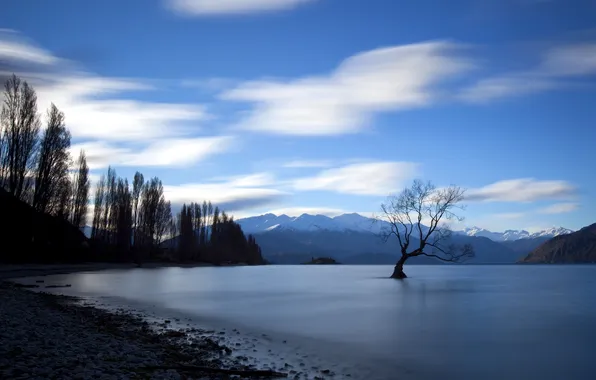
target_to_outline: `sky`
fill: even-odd
[[[596,0],[418,0],[114,0],[92,1],[66,0],[5,0],[0,15],[0,77],[16,72],[36,88],[41,113],[53,102],[63,112],[72,135],[73,157],[84,148],[95,180],[112,165],[120,176],[131,178],[138,169],[146,178],[157,176],[163,181],[166,195],[174,204],[209,199],[238,218],[270,212],[297,216],[305,212],[332,215],[348,212],[376,214],[388,195],[398,193],[414,179],[430,180],[438,187],[454,184],[467,189],[463,226],[478,226],[495,231],[523,228],[532,232],[557,225],[574,229],[596,222],[596,169]]]

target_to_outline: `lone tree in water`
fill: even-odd
[[[405,189],[399,194],[388,198],[386,202],[381,205],[382,214],[380,218],[388,222],[388,226],[382,230],[381,235],[385,241],[393,237],[398,241],[402,255],[396,264],[391,278],[402,279],[407,277],[402,268],[407,260],[413,257],[422,256],[432,257],[447,262],[459,262],[474,256],[473,248],[469,245],[458,246],[450,242],[452,232],[446,222],[452,220],[463,221],[455,212],[463,209],[464,190],[456,186],[438,189],[429,182],[425,183],[419,180],[415,180],[411,187]],[[423,222],[429,224],[424,226]]]

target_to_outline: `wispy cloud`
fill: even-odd
[[[0,60],[12,60],[43,65],[48,65],[57,64],[60,60],[48,51],[40,48],[25,40],[21,35],[14,31],[4,29],[0,31]]]
[[[304,4],[316,1],[318,0],[164,0],[166,7],[173,12],[184,15],[193,16],[207,16],[220,15],[261,13],[265,12],[282,11],[292,9]]]
[[[352,164],[341,167],[323,170],[311,177],[298,178],[298,179],[291,181],[291,185],[295,190],[302,191],[330,191],[347,194],[360,195],[386,196],[394,192],[400,191],[403,187],[405,183],[415,177],[418,171],[418,164],[409,162],[368,162],[366,163]]]
[[[473,66],[470,62],[459,55],[460,46],[443,40],[422,43],[388,47],[360,53],[345,60],[331,73],[327,75],[306,77],[288,81],[267,80],[247,82],[220,95],[225,100],[253,103],[254,108],[240,124],[241,128],[271,133],[295,135],[335,135],[358,132],[365,128],[372,117],[378,112],[401,110],[429,105],[435,100],[437,87],[442,80],[452,78]]]
[[[554,47],[546,53],[539,69],[544,75],[561,76],[576,76],[587,75],[596,73],[596,43],[579,43],[575,44]]]
[[[572,212],[578,209],[579,208],[579,204],[577,203],[569,202],[567,203],[560,203],[554,204],[544,208],[538,210],[537,212],[541,214],[559,214]]]
[[[268,186],[271,182],[271,176],[260,174],[258,175],[237,176],[227,179],[229,180],[212,181],[208,183],[195,183],[176,185],[168,185],[164,186],[164,195],[174,204],[181,204],[187,202],[193,202],[200,201],[197,197],[207,200],[211,200],[212,203],[227,211],[239,211],[269,206],[280,203],[289,193]]]
[[[503,98],[509,96],[519,96],[542,92],[553,89],[560,86],[560,82],[552,79],[527,73],[516,73],[482,79],[470,87],[463,89],[459,96],[462,100],[473,103],[482,103],[499,98]]]
[[[503,180],[480,188],[470,189],[466,192],[466,200],[471,201],[502,202],[531,202],[541,200],[564,199],[568,198],[574,195],[576,190],[575,186],[566,181],[560,180],[537,180],[533,178],[520,178],[522,179]]]
[[[68,77],[56,76],[43,81],[30,80],[37,90],[40,109],[46,109],[52,101],[65,113],[68,126],[75,138],[121,141],[140,141],[166,137],[186,135],[193,130],[198,131],[195,125],[191,130],[188,122],[200,122],[208,117],[204,107],[187,104],[170,104],[140,101],[129,99],[104,99],[108,96],[121,97],[125,92],[150,90],[149,86],[141,82],[123,79],[98,77],[91,74],[72,73]],[[97,98],[103,95],[103,99]]]
[[[462,100],[474,103],[479,103],[510,96],[519,96],[534,93],[547,91],[570,85],[572,80],[577,77],[596,74],[596,43],[577,43],[567,45],[555,46],[544,52],[538,65],[525,71],[503,73],[503,74],[481,79],[473,85],[462,90],[459,96]]]
[[[238,81],[234,79],[228,78],[212,77],[214,78],[192,79],[187,79],[180,81],[180,86],[187,88],[193,88],[199,90],[210,92],[220,92],[232,88],[238,84]]]
[[[263,187],[275,185],[277,182],[275,177],[272,173],[266,172],[259,172],[261,173],[256,173],[244,175],[239,175],[223,177],[218,177],[210,179],[208,182],[225,182],[228,186],[233,187],[250,187],[248,188],[257,187]]]
[[[192,104],[160,103],[136,100],[125,96],[131,92],[156,91],[150,82],[134,79],[105,77],[76,69],[74,65],[37,46],[16,32],[1,32],[0,37],[0,60],[5,67],[0,67],[1,77],[14,72],[34,86],[38,96],[38,109],[43,112],[53,102],[66,115],[66,123],[76,143],[72,150],[75,157],[80,149],[86,149],[90,166],[95,169],[109,165],[160,166],[175,166],[194,163],[209,155],[224,151],[230,147],[230,136],[197,136],[200,131],[198,124],[210,117],[204,106]]]
[[[522,218],[526,216],[526,214],[522,212],[514,212],[510,213],[502,213],[494,214],[493,216],[500,219],[518,219]]]
[[[203,137],[183,139],[168,138],[155,141],[138,149],[133,147],[117,145],[102,141],[96,141],[76,144],[71,147],[71,154],[74,158],[81,149],[85,151],[90,169],[101,169],[110,165],[119,166],[152,167],[160,166],[165,167],[173,167],[194,164],[210,156],[228,151],[234,142],[233,138],[229,136],[220,136],[216,137]]]
[[[332,166],[332,162],[328,160],[295,160],[284,163],[282,166],[286,168],[323,168],[327,167]]]

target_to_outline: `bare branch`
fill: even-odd
[[[33,88],[28,85],[26,81],[22,81],[14,75],[5,82],[4,101],[0,115],[0,124],[3,130],[3,152],[1,165],[3,181],[2,186],[19,199],[25,200],[33,181],[27,180],[31,176],[36,160],[36,151],[38,143],[38,135],[40,128],[40,120],[37,110],[37,96]]]
[[[427,242],[427,246],[431,247],[432,249],[431,253],[421,252],[414,256],[419,256],[421,255],[438,259],[445,262],[461,263],[468,259],[474,257],[474,251],[471,245],[467,244],[462,246],[458,246],[454,244],[451,244],[445,247],[437,246]]]
[[[405,278],[402,268],[406,260],[411,257],[426,256],[449,262],[458,262],[473,256],[473,251],[471,246],[458,247],[450,243],[452,233],[449,227],[445,222],[462,219],[456,212],[465,208],[460,204],[464,198],[464,190],[456,186],[451,186],[444,188],[436,188],[432,183],[415,180],[412,185],[397,195],[391,196],[381,206],[383,217],[388,223],[388,228],[382,232],[382,236],[386,242],[392,234],[396,237],[400,245],[402,258],[396,266],[394,277]],[[417,238],[412,238],[413,230],[417,230]]]

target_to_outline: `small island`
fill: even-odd
[[[303,263],[303,265],[323,265],[340,264],[335,259],[328,257],[314,258],[314,256],[311,260],[311,261]]]

